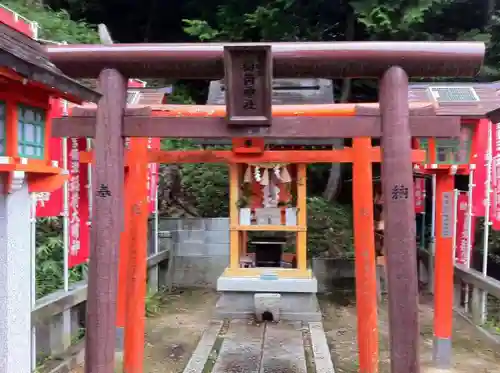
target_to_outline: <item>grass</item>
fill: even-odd
[[[215,341],[211,351],[207,360],[204,366],[202,373],[211,373],[215,365],[217,359],[219,355],[224,339],[224,337],[229,327],[229,320],[224,320],[224,323]]]
[[[162,288],[162,290],[155,292],[148,291],[146,295],[145,302],[145,313],[146,317],[152,317],[156,316],[161,313],[164,303],[165,292]]]
[[[302,334],[303,343],[305,356],[307,373],[315,373],[316,371],[313,352],[312,345],[311,337],[309,328],[305,325],[303,325]]]

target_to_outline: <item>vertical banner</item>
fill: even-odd
[[[485,217],[486,183],[488,170],[487,167],[486,157],[488,149],[488,129],[490,122],[486,119],[482,119],[477,122],[476,129],[476,133],[473,140],[473,146],[474,152],[470,162],[475,164],[474,179],[474,187],[472,191],[472,206],[473,216],[480,217]]]
[[[148,195],[149,213],[156,213],[157,204],[156,204],[158,184],[158,175],[159,165],[155,163],[148,163],[148,178],[147,182],[148,188]],[[157,138],[148,138],[148,150],[160,150],[161,139]]]
[[[87,142],[85,138],[69,138],[67,142],[68,144],[68,163],[70,176],[68,192],[69,198],[69,247],[68,264],[69,268],[86,262],[89,257],[89,245],[90,241],[89,220],[88,179],[88,164],[84,164],[80,163],[79,152],[87,150]]]
[[[496,230],[500,230],[500,123],[492,124],[492,157],[491,180],[491,192],[490,208],[491,206],[490,214],[490,218],[492,229]]]
[[[63,187],[50,193],[47,192],[43,193],[36,193],[35,197],[36,199],[36,217],[52,217],[61,216],[63,211],[63,197],[64,199]],[[62,152],[63,143],[62,138],[50,138],[48,143],[49,147],[49,154],[51,161],[55,161],[58,163],[58,167],[63,167],[63,150]],[[57,99],[51,99],[51,105],[49,115],[50,118],[55,118],[63,116],[63,108],[64,104],[63,100]]]
[[[426,212],[425,211],[425,198],[424,200],[425,192],[425,180],[424,178],[420,178],[416,177],[414,183],[414,193],[415,213],[418,213],[417,214]]]
[[[467,217],[468,207],[468,192],[459,192],[457,200],[456,230],[455,232],[456,242],[455,255],[456,263],[461,264],[466,264],[467,260],[468,242],[468,226],[467,222],[468,216]]]
[[[147,182],[148,190],[148,197],[149,213],[156,213],[156,204],[158,181],[158,171],[159,165],[155,163],[148,163],[148,170]],[[146,87],[146,82],[142,81],[138,79],[129,79],[128,84],[128,88],[142,88]],[[160,148],[161,139],[157,138],[148,138],[148,149],[159,150]],[[139,103],[136,101],[140,101],[140,96],[135,96],[134,102],[129,102],[129,104],[134,104]],[[131,139],[127,138],[125,140],[125,147],[127,150]]]

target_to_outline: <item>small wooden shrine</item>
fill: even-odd
[[[287,271],[277,271],[278,276],[290,278],[311,278],[311,273],[306,264],[307,254],[306,173],[306,165],[286,162],[260,163],[238,164],[234,181],[238,186],[238,201],[230,201],[230,205],[236,204],[238,208],[236,219],[239,238],[234,244],[230,255],[238,255],[240,268],[256,268],[242,271],[230,267],[224,272],[225,276],[246,273],[256,275],[264,270],[256,269],[262,267],[287,268]],[[328,104],[334,102],[332,83],[329,79],[273,79],[271,100],[273,105]],[[285,139],[277,141],[268,141],[252,139],[252,146],[257,149],[284,150],[331,149],[334,145],[343,144],[343,139],[316,140],[306,139]],[[224,80],[210,82],[207,105],[225,105],[225,89]],[[223,145],[228,146],[235,145],[239,148],[236,152],[249,152],[248,144],[228,140],[206,139],[195,139],[196,143],[206,146]],[[249,232],[260,232],[260,238],[248,240]],[[284,251],[285,245],[290,242],[292,247]],[[291,233],[295,235],[293,239],[285,239]],[[254,252],[247,252],[251,245]]]

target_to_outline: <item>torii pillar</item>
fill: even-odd
[[[419,373],[419,338],[418,289],[416,258],[415,219],[413,192],[413,174],[411,158],[411,136],[409,123],[408,76],[400,66],[392,66],[383,74],[379,86],[379,96],[382,126],[381,148],[382,152],[382,188],[384,203],[385,237],[384,241],[387,263],[391,357],[391,373]]]
[[[87,323],[85,373],[109,373],[114,371],[116,304],[117,293],[118,261],[121,234],[124,226],[123,208],[124,162],[124,143],[122,135],[124,112],[126,105],[128,79],[115,69],[103,69],[99,77],[99,86],[102,96],[98,104],[95,135],[95,165],[93,169],[92,186],[94,195],[92,216],[94,220],[91,229],[91,249],[89,265],[89,275],[87,307]]]

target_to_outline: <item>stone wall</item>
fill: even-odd
[[[203,219],[193,218],[191,219],[161,219],[159,223],[159,231],[167,231],[171,232],[172,247],[174,248],[173,275],[173,285],[180,287],[201,287],[216,288],[217,280],[229,263],[229,218],[211,218]],[[339,280],[354,277],[354,264],[353,260],[315,258],[310,262],[318,282],[318,290],[322,292],[329,291],[336,287]]]
[[[172,247],[174,248],[173,275],[173,282],[174,286],[196,287],[203,287],[216,288],[217,280],[229,263],[229,220],[226,218],[212,218],[208,219],[161,219],[159,225],[159,231],[171,231]]]

